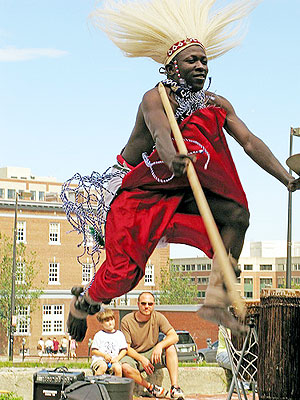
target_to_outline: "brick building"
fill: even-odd
[[[37,263],[39,269],[34,285],[44,291],[39,300],[36,308],[33,312],[28,307],[18,311],[14,351],[19,353],[21,337],[26,339],[26,346],[31,354],[36,354],[36,346],[39,338],[55,337],[59,340],[65,335],[69,301],[71,297],[70,289],[73,285],[89,283],[94,271],[91,259],[87,257],[82,258],[83,266],[77,262],[77,256],[82,253],[82,248],[77,248],[81,238],[74,232],[68,233],[71,229],[64,212],[59,198],[61,184],[51,177],[35,177],[28,168],[7,167],[0,169],[0,232],[12,238],[13,236],[16,196],[18,192],[17,237],[17,242],[23,242],[26,246],[26,252],[36,251],[37,257]],[[143,290],[150,290],[157,293],[161,268],[166,268],[169,260],[169,247],[155,250],[148,262],[145,275],[136,288],[125,296],[114,300],[113,305],[136,304],[137,295]],[[7,335],[2,329],[2,336],[0,340],[0,354],[7,354]],[[25,266],[17,263],[17,268],[19,275]]]
[[[285,287],[286,263],[286,241],[264,241],[262,242],[246,242],[239,260],[239,265],[242,272],[239,281],[241,294],[245,299],[256,300],[260,298],[260,293],[263,288],[277,288]],[[171,260],[172,268],[190,276],[191,284],[197,284],[199,303],[203,302],[210,275],[212,260],[206,257],[197,257],[195,258],[175,258]],[[294,242],[292,246],[292,286],[300,287],[300,242]]]

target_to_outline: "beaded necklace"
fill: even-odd
[[[183,120],[197,110],[201,109],[206,107],[206,100],[205,91],[206,90],[202,89],[196,92],[192,91],[190,86],[186,84],[180,85],[172,79],[168,78],[161,82],[165,86],[170,88],[175,94],[175,99],[178,104],[178,106],[175,112],[175,117],[178,123],[182,122]]]

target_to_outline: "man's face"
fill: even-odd
[[[180,52],[176,57],[178,67],[182,78],[186,81],[188,85],[192,86],[193,91],[198,91],[203,88],[208,71],[207,58],[205,53],[201,46],[193,45]],[[179,81],[176,72],[172,77],[174,80]]]
[[[152,295],[148,293],[145,293],[140,296],[140,299],[138,303],[139,311],[142,314],[146,316],[150,316],[154,309],[154,299]]]

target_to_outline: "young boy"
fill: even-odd
[[[115,329],[115,318],[112,310],[108,309],[97,314],[97,318],[101,325],[102,330],[96,333],[94,337],[91,349],[92,355],[92,359],[91,368],[94,375],[102,375],[107,372],[111,372],[115,375],[121,377],[122,375],[122,368],[119,362],[127,353],[127,343],[125,337],[121,331]]]

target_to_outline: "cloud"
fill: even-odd
[[[11,62],[25,61],[39,58],[44,57],[52,58],[56,58],[64,56],[69,53],[66,51],[54,49],[32,48],[19,49],[14,47],[8,47],[0,49],[0,62]]]

